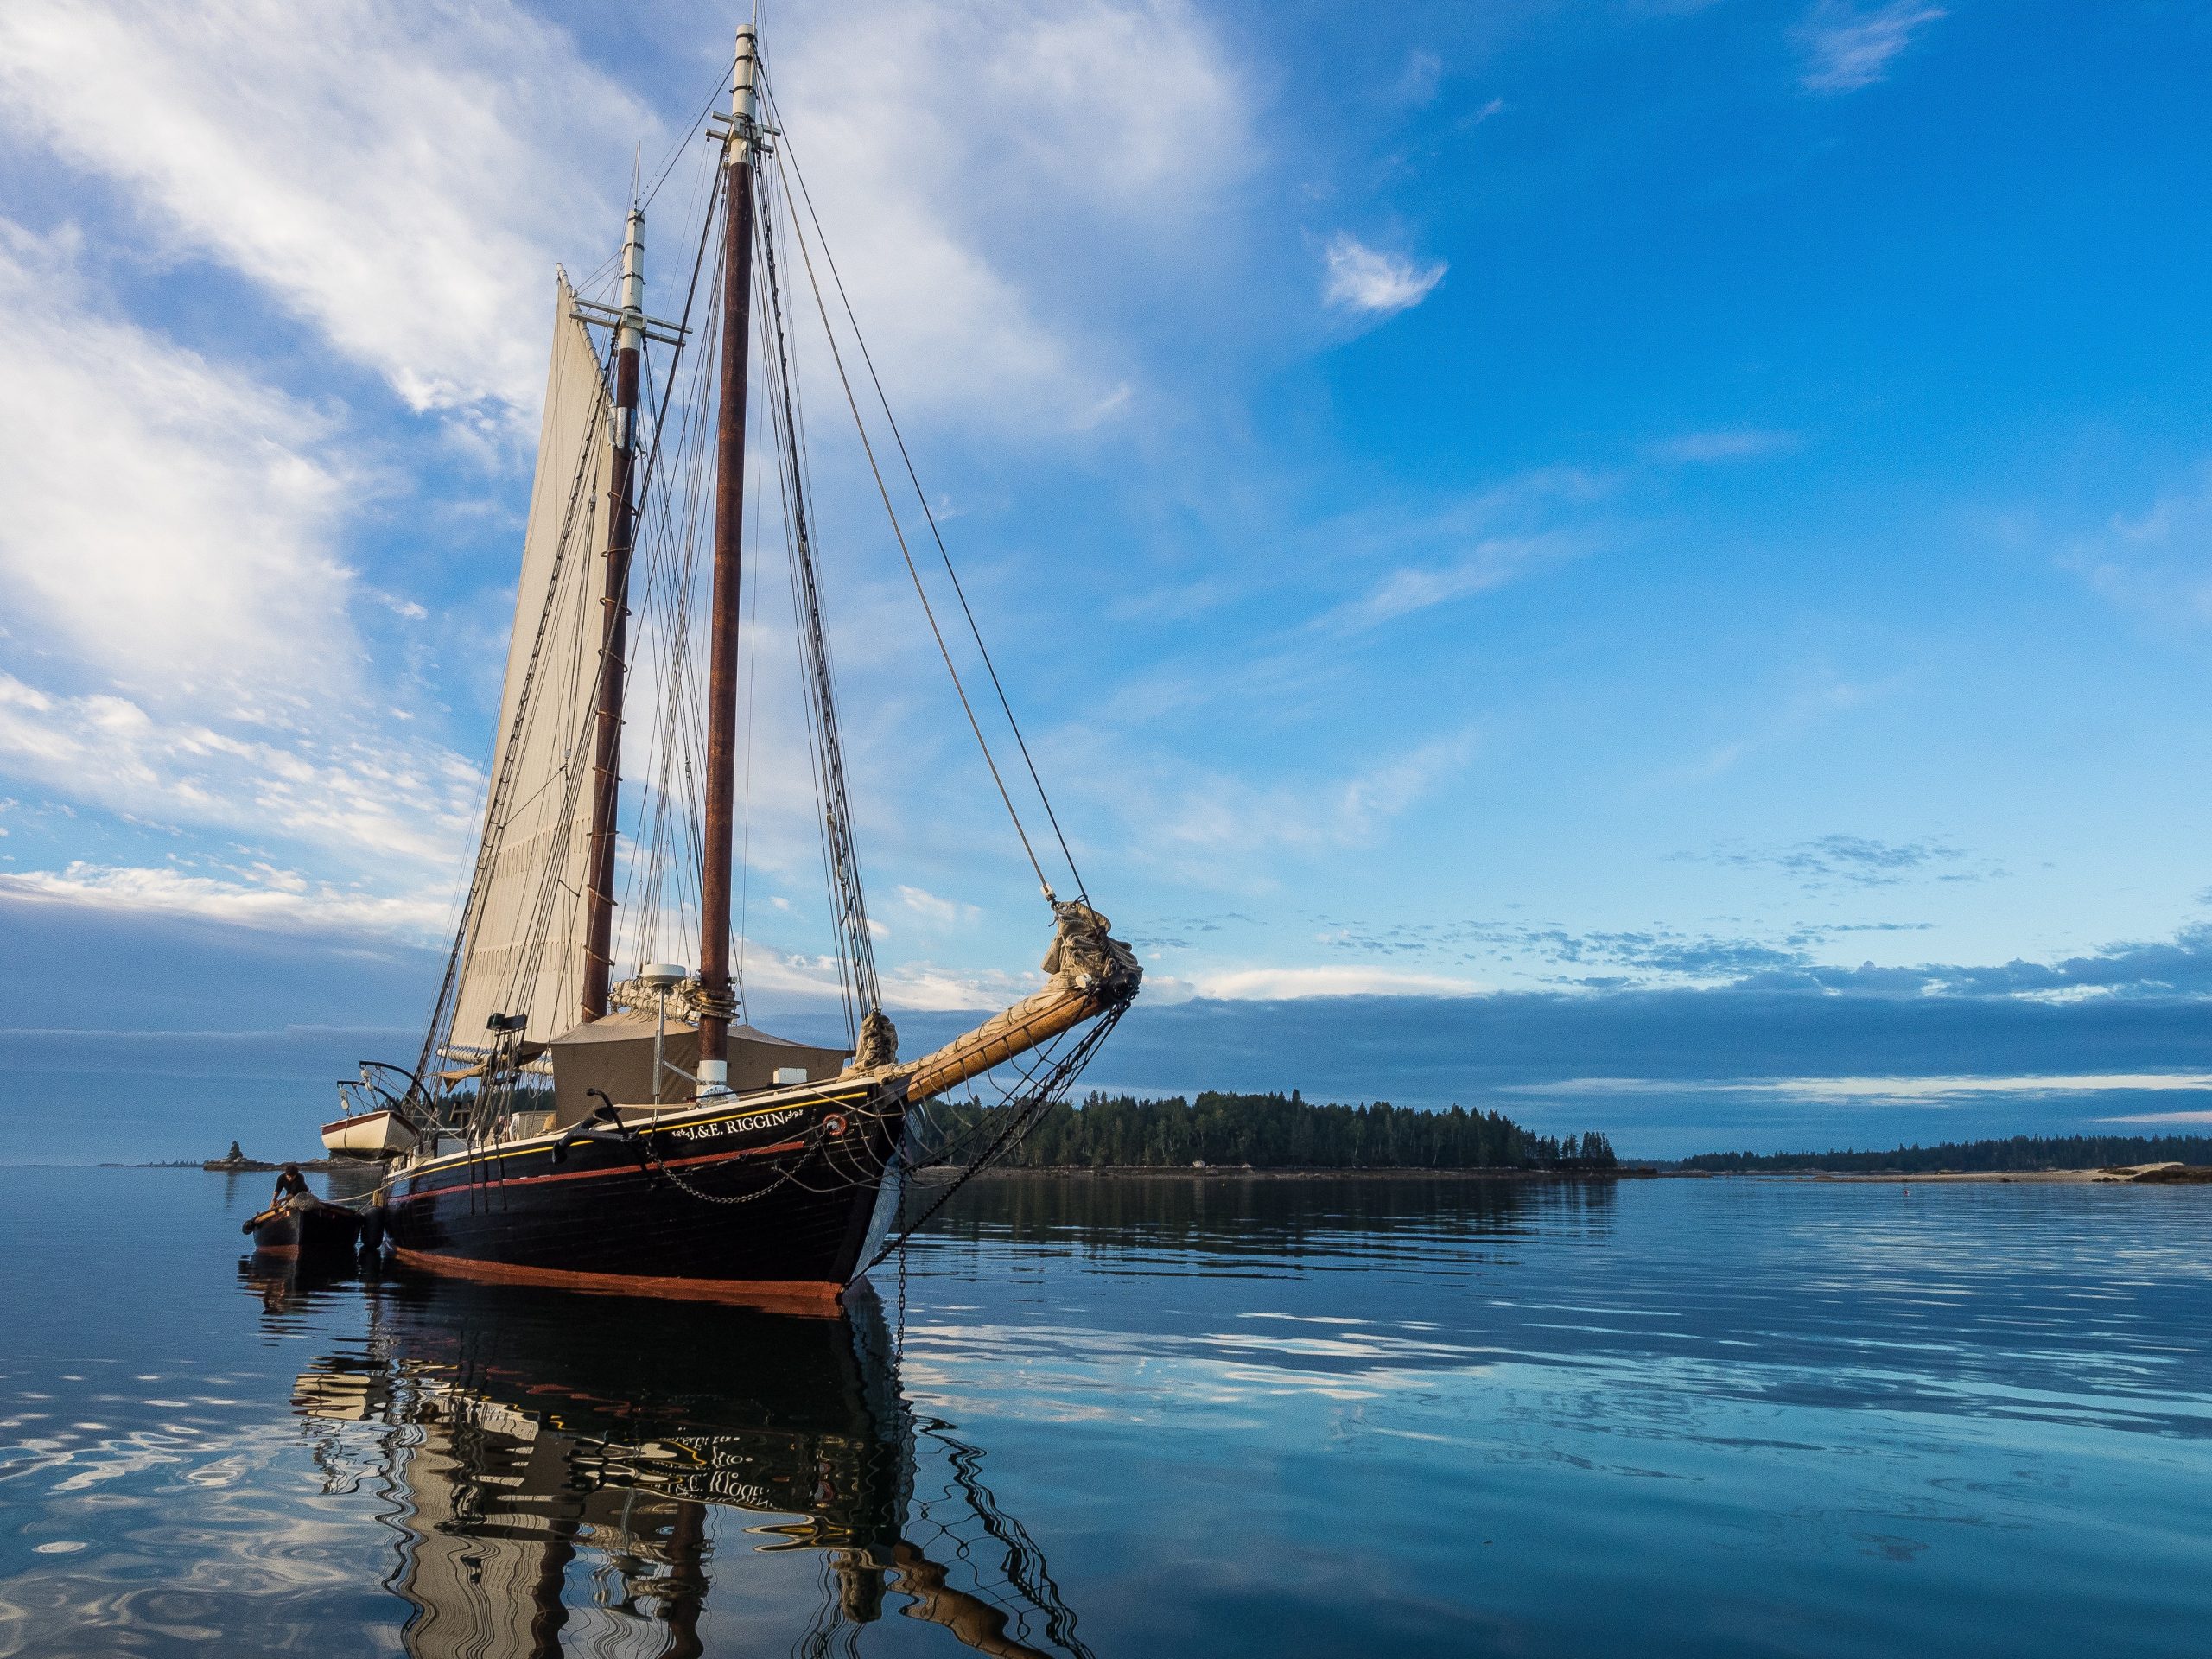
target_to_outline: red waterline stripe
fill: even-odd
[[[636,1275],[535,1268],[400,1249],[394,1253],[402,1264],[426,1271],[489,1282],[536,1285],[589,1293],[725,1302],[827,1318],[837,1316],[844,1287],[833,1281],[721,1281],[683,1277]]]

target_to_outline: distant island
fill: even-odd
[[[1842,1151],[1761,1154],[1748,1152],[1700,1154],[1680,1160],[1680,1168],[1715,1173],[1821,1171],[1842,1173],[2028,1173],[2063,1170],[2099,1169],[2171,1162],[2196,1166],[2212,1164],[2212,1135],[2125,1136],[2088,1135],[2015,1137],[1899,1147],[1886,1151]]]
[[[999,1160],[1002,1167],[1020,1169],[1188,1167],[1197,1165],[1288,1170],[1498,1170],[1589,1173],[1615,1171],[1618,1163],[1607,1135],[1596,1131],[1559,1137],[1539,1135],[1493,1111],[1401,1109],[1385,1102],[1353,1105],[1312,1103],[1294,1090],[1290,1095],[1201,1092],[1193,1098],[1148,1099],[1092,1092],[1079,1107],[1058,1103]],[[986,1147],[1007,1122],[1010,1108],[948,1101],[931,1113],[950,1144]]]

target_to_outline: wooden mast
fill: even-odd
[[[741,539],[746,454],[746,426],[754,199],[757,54],[755,30],[747,23],[737,29],[731,120],[724,164],[727,205],[721,336],[721,371],[709,652],[708,718],[699,978],[707,1008],[700,1020],[698,1084],[702,1093],[727,1087],[727,1037],[731,995],[729,950]]]
[[[620,318],[614,335],[614,427],[600,669],[597,685],[587,900],[587,929],[581,1018],[594,1020],[607,1012],[614,900],[613,893],[620,788],[620,739],[626,669],[627,594],[634,548],[636,419],[644,328],[642,254],[643,212],[634,207],[629,214],[623,257]]]

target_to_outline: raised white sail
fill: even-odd
[[[490,1046],[486,1024],[495,1016],[521,1017],[524,1039],[540,1044],[575,1024],[582,1014],[591,804],[592,720],[601,638],[601,605],[612,469],[613,400],[564,274],[557,276],[550,365],[499,729],[499,745],[454,993],[448,1053],[462,1058]]]

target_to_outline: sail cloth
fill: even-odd
[[[569,1029],[580,1015],[587,938],[586,897],[591,810],[592,721],[600,661],[604,565],[613,464],[613,404],[593,342],[575,315],[566,275],[556,273],[553,346],[501,709],[491,793],[465,921],[465,939],[446,1052],[465,1057],[488,1046],[487,1022],[496,1016],[523,1017],[524,1039],[540,1044]]]

